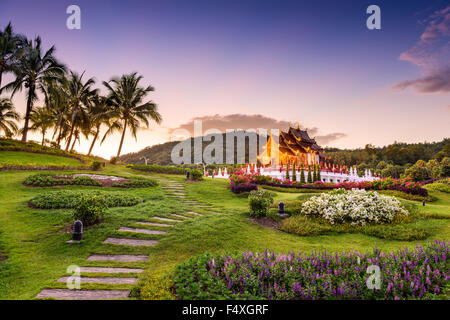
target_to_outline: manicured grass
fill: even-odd
[[[62,167],[83,167],[83,164],[79,161],[71,158],[58,156],[33,153],[17,151],[0,151],[0,166],[4,166],[39,167],[55,166]]]
[[[23,180],[33,172],[27,171],[0,171],[0,251],[4,260],[0,262],[0,299],[32,299],[43,287],[63,287],[65,284],[54,284],[58,278],[65,275],[66,268],[70,265],[89,266],[123,266],[144,268],[146,272],[138,275],[143,288],[152,276],[172,269],[175,264],[206,252],[218,252],[227,251],[242,252],[247,250],[262,251],[267,248],[278,253],[318,250],[334,252],[357,250],[361,252],[370,251],[376,246],[382,250],[390,251],[406,246],[413,247],[416,243],[427,244],[431,239],[450,240],[450,220],[432,218],[450,214],[450,194],[429,192],[440,199],[419,208],[419,212],[430,219],[424,221],[430,225],[431,236],[419,241],[391,241],[357,233],[344,233],[302,237],[259,225],[251,221],[247,216],[248,201],[245,196],[236,195],[225,188],[230,184],[224,179],[206,179],[201,182],[185,182],[184,176],[143,173],[118,165],[109,165],[100,173],[113,175],[150,177],[158,180],[160,185],[152,188],[132,189],[102,188],[102,190],[120,192],[140,197],[145,201],[133,207],[109,208],[103,223],[85,229],[84,241],[76,246],[64,243],[72,237],[67,231],[72,222],[71,210],[43,210],[30,208],[27,202],[36,195],[59,189],[59,187],[31,188],[22,185]],[[126,234],[126,238],[154,239],[160,242],[154,247],[122,247],[101,243],[108,237],[125,237],[117,231],[119,227],[137,227],[135,221],[150,220],[152,216],[168,217],[172,213],[186,213],[188,210],[206,214],[175,225],[171,230],[155,227],[150,229],[167,230],[167,235],[155,235]],[[210,204],[211,208],[195,208],[167,196],[161,187],[171,180],[185,185],[187,198]],[[144,254],[151,256],[149,261],[128,263],[85,261],[88,255],[93,253]],[[307,194],[283,193],[274,191],[276,203],[281,200],[294,200]],[[99,285],[89,284],[88,288],[130,288],[130,285]],[[94,190],[100,187],[66,186],[65,190]],[[70,174],[75,171],[63,171]],[[409,202],[420,204],[416,201]]]

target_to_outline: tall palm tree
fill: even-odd
[[[16,122],[20,119],[20,115],[16,112],[15,113],[14,107],[10,99],[4,98],[0,98],[0,130],[3,130],[6,137],[11,137],[18,132],[18,128]]]
[[[0,94],[2,89],[1,86],[3,73],[12,71],[14,64],[17,63],[18,55],[20,51],[21,47],[25,40],[24,36],[14,34],[11,22],[5,27],[4,31],[0,30]]]
[[[41,44],[41,40],[39,36],[33,41],[29,41],[27,40],[17,63],[13,68],[16,79],[4,87],[7,90],[12,91],[12,97],[17,91],[21,91],[24,86],[27,90],[27,102],[24,126],[22,132],[22,141],[26,143],[31,111],[33,107],[33,103],[38,99],[37,94],[37,90],[43,90],[43,85],[45,82],[57,80],[65,73],[65,66],[57,61],[53,54],[56,49],[52,46],[49,50],[44,53]]]
[[[151,101],[143,103],[143,101],[150,91],[154,91],[153,86],[144,87],[138,86],[143,77],[134,72],[128,75],[122,75],[121,78],[114,78],[107,82],[103,82],[109,93],[107,97],[108,103],[113,109],[114,118],[116,123],[122,121],[123,124],[121,129],[122,135],[117,154],[118,158],[120,155],[124,139],[127,128],[129,127],[134,138],[137,139],[136,134],[139,127],[142,121],[148,128],[150,119],[159,124],[163,120],[157,109],[157,105]]]
[[[46,107],[39,107],[41,108],[36,108],[32,110],[30,117],[30,122],[31,120],[32,124],[29,129],[31,131],[39,131],[42,135],[42,140],[41,145],[44,145],[45,141],[45,136],[47,131],[54,126],[54,121],[52,117],[51,111]]]
[[[90,121],[90,125],[92,130],[93,139],[87,155],[90,155],[95,144],[99,136],[102,124],[108,128],[101,142],[102,144],[107,136],[121,129],[121,124],[118,122],[112,121],[113,111],[114,111],[111,107],[107,105],[105,97],[97,95],[94,100],[94,102],[91,106],[88,112]]]
[[[65,93],[68,100],[71,117],[70,122],[70,127],[71,127],[66,146],[66,151],[68,151],[75,129],[80,128],[85,124],[89,122],[88,115],[88,109],[94,101],[95,96],[97,95],[98,89],[94,89],[91,87],[95,84],[95,80],[92,77],[85,82],[83,82],[83,78],[84,72],[80,75],[75,72],[71,71],[70,72]]]

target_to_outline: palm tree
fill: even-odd
[[[14,34],[11,23],[9,23],[2,32],[0,29],[0,94],[1,91],[2,76],[4,72],[8,72],[12,71],[14,64],[17,62],[18,54],[20,51],[21,46],[25,39],[22,35],[18,35]]]
[[[107,97],[108,103],[113,109],[112,113],[114,116],[114,122],[124,122],[121,129],[122,135],[118,150],[117,157],[119,157],[121,152],[122,147],[127,127],[129,127],[134,138],[137,139],[136,134],[141,122],[143,122],[148,128],[150,119],[159,124],[163,120],[157,109],[157,105],[151,101],[143,103],[143,100],[149,92],[154,91],[152,86],[145,87],[140,87],[139,84],[143,77],[134,72],[128,75],[122,75],[121,78],[114,78],[107,82],[103,82],[109,92]],[[110,85],[111,82],[113,86]]]
[[[16,80],[3,87],[7,90],[11,90],[13,95],[24,87],[28,90],[27,95],[27,102],[24,127],[23,130],[22,141],[26,143],[30,116],[33,107],[33,103],[38,99],[37,94],[38,89],[42,91],[44,83],[54,81],[60,78],[65,73],[65,66],[57,61],[53,54],[55,50],[54,46],[44,53],[41,47],[41,40],[39,36],[33,41],[27,41],[18,60],[17,64],[13,67],[13,71],[16,77]]]
[[[89,122],[87,111],[93,102],[93,100],[97,94],[98,90],[91,87],[95,84],[95,80],[92,77],[83,83],[83,79],[84,72],[80,75],[70,70],[70,75],[68,79],[67,86],[65,93],[68,100],[71,115],[70,122],[70,131],[66,146],[66,151],[68,151],[75,129],[82,127],[85,124]]]
[[[42,135],[42,140],[41,145],[44,145],[45,141],[45,137],[46,133],[50,128],[54,126],[54,121],[52,117],[51,111],[47,108],[45,107],[40,107],[42,108],[37,108],[32,110],[30,117],[30,121],[32,122],[32,126],[30,126],[29,130],[32,131],[40,131]]]
[[[11,137],[18,132],[18,128],[15,122],[19,120],[20,116],[16,111],[15,113],[14,107],[10,99],[4,98],[0,98],[0,129],[4,131],[6,137]]]
[[[104,125],[108,128],[101,142],[102,144],[106,137],[116,131],[121,130],[121,124],[118,122],[112,121],[113,111],[111,107],[107,105],[105,97],[97,95],[94,99],[94,101],[90,108],[88,112],[90,121],[90,125],[92,129],[92,133],[94,136],[90,147],[88,152],[88,156],[90,155],[95,144],[99,136],[100,132],[101,126]]]

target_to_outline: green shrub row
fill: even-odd
[[[137,205],[138,203],[143,202],[141,198],[121,192],[93,191],[78,191],[65,190],[61,191],[51,192],[37,195],[28,202],[33,207],[43,209],[59,209],[63,208],[72,209],[78,207],[83,196],[84,197],[93,197],[98,196],[104,198],[104,204],[108,207],[125,207]]]
[[[183,168],[172,166],[151,165],[131,165],[130,167],[135,170],[147,172],[157,173],[168,174],[172,174],[185,175],[187,171],[190,171],[190,169]]]
[[[74,177],[71,175],[56,175],[49,173],[40,173],[29,176],[25,179],[24,184],[28,186],[43,187],[55,186],[62,185],[73,185],[96,186],[101,186],[101,183],[87,176],[82,176]]]
[[[158,185],[157,181],[153,179],[149,179],[137,177],[133,177],[129,179],[131,180],[130,181],[121,183],[115,183],[114,182],[113,187],[126,188],[140,188],[153,187]]]

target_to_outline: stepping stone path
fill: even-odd
[[[122,227],[118,229],[120,230],[118,231],[126,232],[130,232],[148,234],[166,234],[166,232],[164,231],[153,230],[145,229],[130,228],[126,227]]]
[[[86,260],[89,261],[116,261],[127,262],[144,261],[148,261],[150,257],[143,255],[108,255],[94,254],[89,256]]]
[[[114,284],[131,285],[137,283],[138,277],[126,277],[119,274],[142,273],[143,269],[137,268],[98,266],[80,266],[80,272],[84,274],[80,278],[80,283],[101,284]],[[63,300],[93,300],[128,299],[131,290],[98,290],[94,289],[90,290],[83,289],[79,290],[65,289],[43,289],[35,298],[51,298]],[[85,260],[89,261],[116,262],[139,262],[148,261],[149,257],[145,255],[107,254],[92,254]],[[194,200],[185,199],[187,195],[182,184],[175,182],[171,182],[167,185],[162,187],[172,199],[180,199],[184,203],[197,208],[210,207]],[[126,247],[147,246],[154,246],[158,244],[158,240],[151,240],[120,238],[109,237],[102,243],[123,246],[126,253]],[[163,221],[162,223],[145,221],[138,221],[133,223],[144,226],[169,227],[173,227],[174,224],[163,223],[164,222],[180,223],[195,217],[178,214],[171,214],[175,219],[153,216],[148,218]],[[165,235],[165,231],[129,227],[123,226],[118,229],[119,232],[128,232],[153,235]],[[111,274],[111,276],[101,277],[88,277],[84,275],[86,273],[94,273]],[[73,276],[64,276],[55,281],[58,283],[63,283],[73,279]],[[188,211],[187,214],[195,216],[202,216],[204,215],[193,211]]]
[[[107,238],[103,243],[119,245],[130,246],[153,246],[155,245],[159,242],[155,240],[145,240],[135,239],[115,238]]]
[[[88,283],[109,284],[133,284],[137,283],[137,278],[130,277],[128,278],[123,278],[105,277],[101,277],[97,278],[93,277],[80,277],[80,282],[83,283]],[[66,276],[57,280],[57,282],[67,282],[67,280],[70,280],[70,277]]]
[[[53,298],[63,300],[89,300],[112,299],[119,299],[128,298],[131,290],[81,290],[59,289],[43,289],[35,298]]]
[[[144,222],[136,222],[136,224],[147,225],[151,226],[168,227],[173,227],[173,225],[160,223]]]

